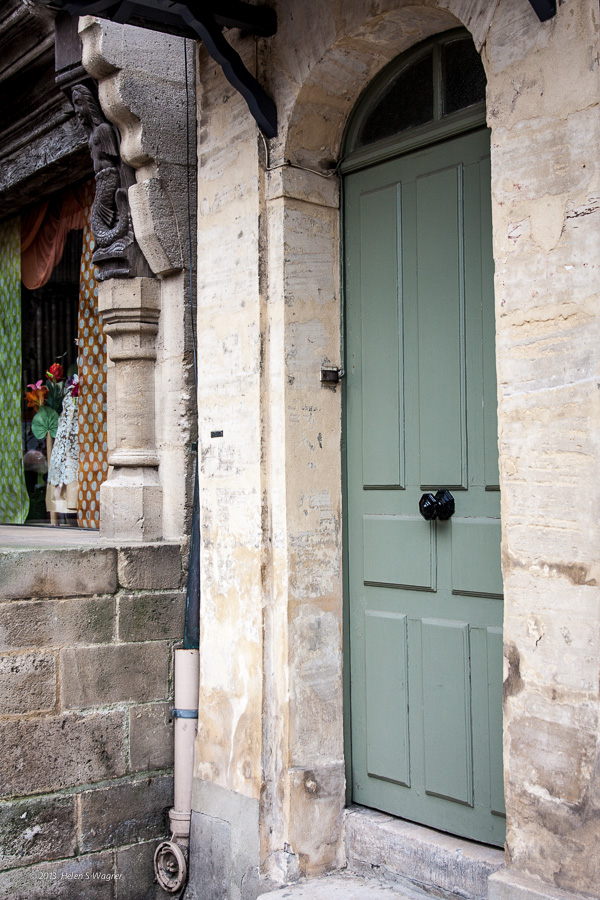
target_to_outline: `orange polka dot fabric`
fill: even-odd
[[[106,417],[106,381],[107,365],[106,342],[98,309],[98,294],[97,271],[92,262],[94,240],[90,225],[91,205],[94,193],[93,183],[86,188],[85,207],[85,220],[81,266],[78,317],[78,357],[79,401],[78,412],[79,424],[78,525],[82,528],[98,529],[100,525],[100,505],[99,498],[100,486],[108,475]]]

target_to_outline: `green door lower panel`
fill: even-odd
[[[490,199],[489,134],[484,129],[348,175],[345,182],[347,559],[349,588],[352,793],[353,801],[468,838],[501,845],[505,834],[502,767],[502,587],[500,543]],[[451,520],[426,522],[417,509],[422,492],[451,489],[457,509]]]

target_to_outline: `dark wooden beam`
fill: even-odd
[[[540,21],[546,21],[553,17],[556,14],[557,8],[556,0],[529,0]]]
[[[93,172],[86,136],[75,116],[71,104],[54,82],[54,57],[55,23],[53,17],[36,15],[19,0],[1,0],[0,10],[0,220],[15,214],[27,205],[40,200],[67,184],[84,178]]]
[[[220,65],[226,78],[245,99],[250,111],[262,132],[270,139],[277,135],[277,111],[274,103],[254,77],[246,69],[239,55],[224,38],[221,29],[210,15],[206,15],[199,19],[182,4],[181,14],[183,19],[193,29],[203,42],[212,58]]]
[[[50,0],[54,8],[61,8],[74,15],[92,14],[111,19],[116,22],[135,24],[141,27],[153,27],[156,31],[161,23],[168,24],[170,34],[178,27],[180,36],[190,36],[189,31],[183,23],[180,9],[185,8],[194,17],[202,19],[207,15],[212,16],[217,24],[223,27],[234,27],[254,35],[267,37],[275,34],[277,25],[275,10],[265,6],[256,6],[240,0],[181,0],[177,2],[170,0]],[[143,24],[150,21],[153,25]]]
[[[254,6],[239,0],[144,0],[62,0],[62,7],[70,15],[94,15],[124,24],[128,24],[200,39],[205,45],[209,53],[220,66],[229,82],[244,98],[261,131],[270,139],[277,134],[277,113],[275,105],[258,82],[245,67],[239,55],[226,40],[221,30],[224,26],[241,28],[255,34],[269,35],[275,32],[276,20],[274,11],[266,7]],[[61,0],[51,0],[55,4]]]

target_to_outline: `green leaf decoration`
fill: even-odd
[[[58,420],[58,414],[55,410],[48,406],[44,405],[39,410],[34,417],[31,423],[32,432],[38,440],[43,440],[49,432],[51,437],[55,438],[57,430]]]

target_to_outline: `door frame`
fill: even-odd
[[[487,127],[485,102],[447,116],[444,122],[427,123],[358,150],[352,148],[361,124],[383,90],[405,66],[413,62],[433,45],[462,36],[472,36],[465,28],[457,28],[434,36],[402,53],[382,70],[363,91],[348,120],[342,141],[339,167],[340,176],[340,257],[341,373],[345,374],[345,362],[347,357],[345,252],[346,248],[345,191],[346,175],[410,153],[418,149],[447,141],[457,136]],[[352,725],[350,659],[350,622],[348,544],[347,390],[347,383],[342,379],[341,447],[342,497],[343,661],[343,720],[346,787],[346,806],[352,805]]]

